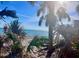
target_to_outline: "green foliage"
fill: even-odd
[[[18,20],[14,20],[14,21],[10,23],[9,30],[11,30],[11,32],[20,36],[21,34],[21,36],[25,36],[26,34],[24,30],[21,26],[20,22]]]
[[[45,14],[46,13],[45,6],[44,1],[40,6],[40,7],[37,12],[37,16],[39,17],[41,15],[40,19],[39,20],[39,25],[40,27],[44,19],[45,20],[46,18],[46,23],[45,21],[46,24],[45,24],[47,27],[47,17]],[[42,16],[41,14],[42,13]]]
[[[28,51],[32,50],[32,46],[36,46],[38,48],[43,47],[44,43],[48,40],[46,37],[39,37],[35,36],[34,38],[30,43],[27,49],[27,51]]]
[[[2,18],[6,18],[4,16],[8,17],[17,18],[19,17],[16,15],[16,11],[12,10],[7,10],[7,7],[6,7],[1,11],[0,12],[0,17]]]
[[[14,50],[15,50],[19,48],[20,48],[20,43],[18,42],[16,43],[12,46],[13,51]]]
[[[15,35],[12,33],[10,32],[8,32],[6,33],[7,37],[15,42],[17,41],[17,39],[16,35]]]
[[[40,16],[39,25],[40,27],[44,18],[43,15],[41,18]]]
[[[76,49],[79,49],[79,43],[75,43],[77,44],[74,44]]]
[[[0,41],[0,47],[4,46],[3,45],[3,41],[1,39]]]

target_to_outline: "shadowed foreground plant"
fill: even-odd
[[[22,27],[20,26],[20,24],[18,20],[14,20],[13,22],[10,23],[9,27],[7,32],[5,32],[6,36],[7,36],[7,39],[11,39],[13,41],[13,44],[11,48],[11,54],[9,54],[9,56],[6,57],[21,57],[23,55],[21,53],[22,52],[22,48],[21,47],[22,47],[21,44],[20,40],[21,38],[18,38],[18,36],[22,36],[22,37],[25,37],[26,33],[25,33],[24,29],[22,29]],[[20,56],[18,56],[19,54]],[[22,38],[22,39],[24,39]]]
[[[13,10],[7,10],[7,7],[6,7],[1,11],[0,12],[0,17],[4,18],[4,16],[6,16],[9,17],[7,16],[14,18],[18,18],[15,11]]]
[[[14,20],[14,21],[10,23],[9,29],[11,32],[20,36],[25,36],[26,34],[24,30],[21,26],[21,24],[18,20]]]
[[[48,39],[44,37],[40,37],[36,36],[34,38],[30,43],[27,49],[27,51],[31,52],[29,51],[32,50],[32,47],[35,46],[38,48],[43,47],[44,44]]]
[[[10,17],[16,19],[19,17],[16,15],[16,11],[14,10],[7,10],[7,7],[6,7],[1,11],[0,12],[0,19],[4,21],[4,22],[8,24],[5,20],[5,16],[8,17]]]
[[[66,19],[67,17],[69,22],[71,20],[70,17],[66,11],[67,10],[63,7],[60,7],[57,11],[57,15],[59,19],[60,23],[62,19],[63,21],[64,17]]]
[[[0,40],[0,49],[3,45],[3,42],[4,41]]]

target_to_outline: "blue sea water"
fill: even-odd
[[[3,30],[4,29],[0,28],[0,34],[3,34]]]
[[[34,30],[27,30],[25,31],[28,35],[33,36],[48,36],[48,32],[44,31]]]
[[[47,37],[48,36],[48,32],[47,31],[35,30],[26,30],[24,31],[28,34],[26,35],[33,36],[46,36]],[[3,34],[3,30],[4,29],[0,28],[0,34]]]

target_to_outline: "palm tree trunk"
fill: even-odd
[[[47,53],[46,58],[50,58],[52,54],[55,49],[54,47],[53,49],[53,32],[52,34],[53,30],[53,29],[51,25],[49,27],[49,42],[48,49]]]
[[[53,32],[52,34],[53,30],[53,29],[51,25],[49,27],[49,40],[50,48],[52,46],[53,42]]]

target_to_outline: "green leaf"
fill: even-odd
[[[14,21],[10,23],[9,30],[11,30],[11,32],[20,36],[25,36],[26,34],[24,30],[21,26],[21,24],[18,20],[14,20]]]
[[[7,35],[9,39],[13,40],[14,42],[18,40],[17,39],[15,35],[10,32],[11,33],[6,33],[6,35]]]
[[[71,21],[71,19],[69,15],[67,14],[68,21]]]
[[[37,12],[37,16],[40,16],[41,12],[41,10],[40,8]]]
[[[43,2],[40,6],[40,7],[37,12],[37,16],[41,16],[40,15],[42,12],[44,15],[45,11],[45,6]]]
[[[45,18],[46,20],[45,25],[48,26],[48,17],[47,19],[48,15],[46,15]]]
[[[18,42],[16,43],[12,46],[12,50],[16,50],[16,49],[20,48],[20,43]]]
[[[27,51],[30,51],[32,48],[32,46],[36,46],[38,48],[44,46],[43,44],[48,40],[47,38],[43,37],[38,37],[36,35],[29,45],[27,49]]]
[[[41,26],[42,22],[44,18],[45,17],[41,16],[39,22],[39,26]]]

